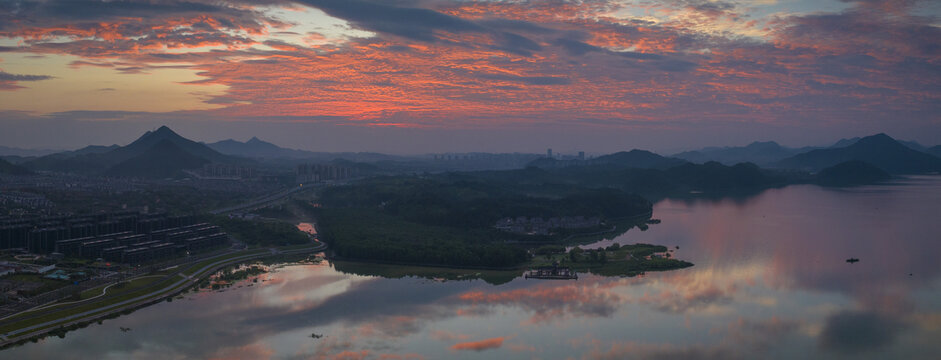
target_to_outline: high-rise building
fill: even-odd
[[[578,159],[581,160],[585,160],[585,152],[583,151],[579,151],[578,155]]]
[[[549,148],[547,150],[547,158],[553,158],[552,150],[553,149]]]

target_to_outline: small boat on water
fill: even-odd
[[[547,279],[561,279],[565,280],[572,279],[578,280],[578,276],[576,272],[570,268],[562,267],[555,265],[553,266],[549,266],[539,267],[531,269],[524,274],[524,278]]]

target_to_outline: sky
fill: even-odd
[[[165,124],[188,138],[207,142],[256,136],[283,146],[318,151],[369,151],[411,153],[482,151],[501,152],[608,152],[638,148],[662,152],[772,140],[789,146],[826,145],[841,138],[884,133],[929,145],[941,144],[941,2],[928,0],[584,0],[580,1],[330,0],[110,0],[0,0],[0,144],[13,147],[69,149],[92,144],[127,144],[143,132]]]

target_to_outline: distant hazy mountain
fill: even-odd
[[[307,151],[282,148],[274,144],[260,140],[256,137],[253,137],[245,143],[230,139],[213,143],[205,144],[209,147],[223,154],[255,158],[293,158],[297,159],[314,157],[318,154]]]
[[[185,176],[182,170],[198,168],[211,161],[185,150],[168,139],[162,139],[134,157],[121,162],[110,168],[105,174],[112,176],[166,178]]]
[[[48,155],[22,164],[31,169],[39,170],[123,176],[156,177],[164,177],[180,175],[182,170],[196,168],[207,162],[226,163],[239,163],[247,160],[221,154],[205,145],[187,139],[177,134],[164,125],[155,131],[149,131],[127,146],[90,146],[79,150]],[[153,167],[152,171],[146,167]]]
[[[851,160],[821,170],[817,175],[816,183],[827,186],[851,186],[856,185],[869,184],[890,179],[891,177],[889,173],[873,165],[863,161],[855,160]]]
[[[0,156],[17,156],[21,157],[42,156],[52,154],[62,150],[38,149],[25,149],[2,146],[0,146]]]
[[[683,159],[695,163],[704,163],[710,161],[716,161],[728,165],[732,165],[743,162],[749,162],[764,166],[772,165],[786,158],[810,151],[825,148],[823,147],[810,147],[796,148],[784,147],[773,141],[755,142],[743,147],[709,147],[694,151],[688,151],[676,154],[671,157]],[[831,149],[848,147],[858,142],[861,138],[856,137],[841,139],[827,148]],[[914,150],[925,152],[926,148],[917,142],[896,140],[903,145]]]
[[[938,157],[941,157],[941,145],[937,145],[926,149],[925,152]]]
[[[90,145],[80,149],[69,152],[59,154],[66,154],[69,156],[78,156],[88,154],[97,154],[104,153],[109,151],[114,150],[121,146],[115,144],[108,146],[94,145]]]
[[[619,152],[607,155],[600,156],[596,158],[588,160],[560,160],[549,158],[542,158],[531,161],[528,165],[543,168],[557,168],[582,165],[604,165],[628,168],[655,169],[665,169],[676,166],[686,164],[685,160],[675,158],[665,157],[648,151],[635,149],[627,152]]]
[[[627,152],[619,152],[598,157],[587,161],[593,165],[611,165],[635,168],[645,168],[664,169],[685,164],[685,160],[667,157],[662,156],[649,151],[635,149]]]
[[[683,159],[695,163],[704,163],[710,161],[716,161],[728,165],[732,165],[745,162],[749,162],[757,164],[769,164],[811,149],[805,148],[798,149],[785,147],[773,141],[755,142],[743,147],[738,147],[706,148],[696,151],[689,151],[676,154],[672,157]]]
[[[829,147],[834,148],[846,147],[851,145],[855,143],[861,139],[860,137],[856,137],[852,138],[845,138],[841,139],[834,144]],[[919,143],[914,141],[896,140],[896,141],[905,146],[911,149],[918,151],[925,152],[927,148]]]
[[[894,174],[902,174],[923,173],[941,171],[941,158],[936,157],[910,148],[902,144],[885,134],[881,134],[865,137],[846,147],[814,150],[787,158],[774,164],[776,167],[816,171],[852,160],[858,160],[863,161]]]
[[[0,159],[0,174],[17,174],[15,175],[24,174],[28,174],[29,170],[17,165],[12,164],[6,160]]]
[[[910,141],[898,140],[900,143],[914,150],[924,152],[928,149],[927,147],[922,145],[919,143],[914,141]]]
[[[841,148],[849,146],[854,144],[862,138],[859,137],[855,137],[851,138],[842,138],[828,148]]]
[[[182,150],[199,157],[215,162],[229,163],[233,162],[237,162],[237,159],[222,154],[200,143],[185,138],[179,135],[166,126],[162,126],[154,131],[149,131],[130,144],[102,154],[110,160],[116,163],[124,161],[142,154],[155,145],[163,141],[171,142]]]

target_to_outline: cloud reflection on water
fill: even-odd
[[[941,269],[932,258],[941,252],[941,245],[932,237],[941,232],[941,223],[913,215],[936,208],[941,192],[926,192],[935,198],[912,198],[917,189],[894,187],[887,192],[839,191],[801,186],[769,191],[742,203],[661,201],[654,212],[664,221],[645,232],[631,230],[616,241],[623,243],[644,242],[681,246],[675,256],[695,262],[695,267],[631,278],[605,278],[586,274],[577,281],[547,281],[519,279],[495,287],[480,280],[433,282],[418,278],[387,279],[340,273],[328,265],[284,267],[266,276],[272,280],[220,293],[203,293],[146,308],[126,316],[43,342],[5,351],[12,358],[268,358],[287,359],[496,357],[500,358],[563,357],[592,359],[635,358],[824,358],[849,355],[860,358],[929,358],[941,350],[935,339],[941,336]],[[843,260],[850,255],[863,260],[849,265]],[[132,332],[120,333],[117,326],[131,327]],[[322,339],[310,338],[311,333],[324,334]]]

